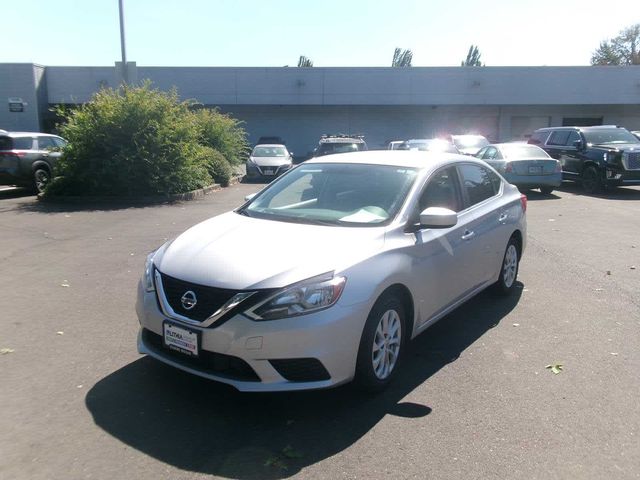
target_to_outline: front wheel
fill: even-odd
[[[519,251],[516,239],[513,236],[509,241],[505,251],[498,281],[494,285],[494,290],[501,295],[509,295],[514,290],[519,267]]]
[[[356,368],[356,382],[358,386],[368,391],[379,391],[384,389],[390,382],[394,376],[405,348],[406,330],[406,324],[405,309],[401,301],[394,294],[385,294],[376,302],[367,319],[360,342]]]
[[[602,192],[603,188],[603,184],[600,175],[598,171],[595,167],[587,167],[584,171],[582,177],[582,184],[584,189],[586,193],[591,194],[597,194]]]
[[[547,195],[551,194],[553,192],[553,188],[548,186],[541,186],[540,189],[541,193]]]

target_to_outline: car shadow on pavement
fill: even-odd
[[[539,191],[533,190],[525,190],[520,193],[524,193],[526,196],[528,201],[539,201],[558,200],[562,198],[553,193],[549,194],[544,194]]]
[[[558,190],[577,195],[594,197],[595,198],[601,198],[607,200],[640,200],[640,187],[625,186],[610,188],[599,194],[589,194],[585,192],[580,183],[576,182],[563,182],[562,186],[557,188]]]
[[[97,426],[127,445],[176,468],[229,478],[249,479],[286,478],[353,445],[388,414],[410,419],[424,417],[431,412],[428,395],[418,403],[403,401],[406,396],[446,365],[455,361],[461,353],[502,320],[518,303],[524,285],[518,283],[515,294],[498,300],[489,293],[481,294],[434,325],[412,343],[397,377],[387,390],[377,395],[365,395],[349,385],[329,390],[293,393],[243,394],[230,387],[196,377],[166,366],[147,357],[139,359],[99,381],[87,394],[85,402]]]

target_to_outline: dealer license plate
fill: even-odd
[[[530,175],[541,175],[543,171],[543,167],[541,166],[529,166],[528,171]]]
[[[190,356],[197,357],[199,353],[199,332],[174,325],[174,324],[168,322],[164,322],[163,327],[163,332],[164,346],[168,348]]]

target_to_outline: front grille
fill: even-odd
[[[167,301],[171,307],[176,313],[191,319],[202,322],[214,313],[235,295],[240,292],[236,290],[211,287],[196,284],[177,279],[161,273],[162,286]],[[192,309],[188,310],[183,307],[181,300],[184,294],[189,291],[193,291],[197,299],[197,303]]]
[[[640,151],[636,152],[625,152],[623,155],[623,159],[626,163],[625,168],[628,170],[640,170]]]
[[[330,376],[327,370],[319,360],[314,358],[298,358],[294,359],[285,359],[269,360],[272,366],[276,369],[279,374],[287,380],[294,382],[305,382],[329,380]]]
[[[242,359],[232,356],[208,351],[204,350],[200,350],[198,357],[190,357],[180,353],[164,347],[162,340],[162,336],[143,328],[142,334],[143,342],[150,350],[154,351],[164,357],[168,357],[175,362],[195,369],[202,372],[211,374],[228,379],[253,382],[261,382],[260,378],[250,366]]]

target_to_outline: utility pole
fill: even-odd
[[[122,65],[122,74],[124,83],[127,84],[128,82],[128,72],[126,56],[125,36],[124,23],[123,0],[119,0],[119,8],[120,30],[121,45]]]

